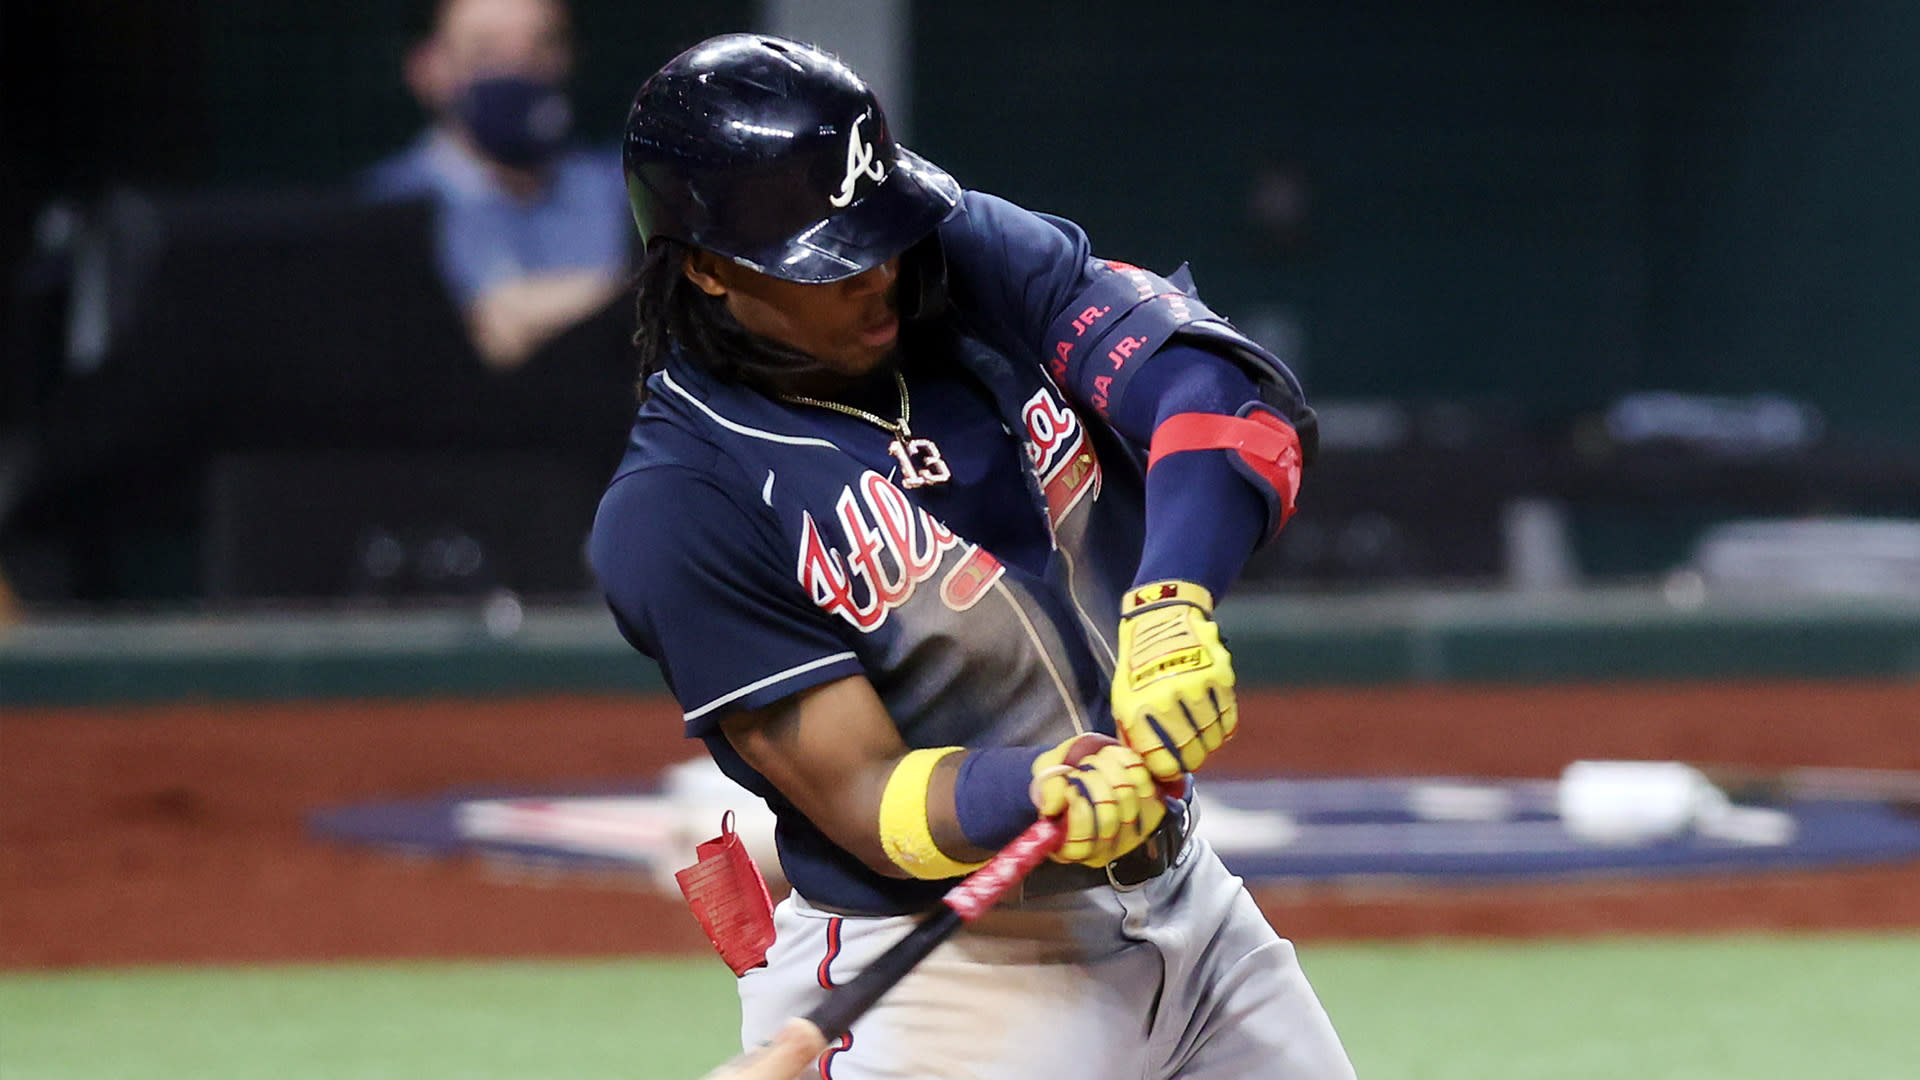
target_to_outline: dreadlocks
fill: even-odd
[[[678,241],[659,237],[651,245],[638,270],[636,304],[637,328],[634,340],[638,353],[641,400],[647,396],[646,380],[655,372],[663,369],[670,354],[680,348],[720,379],[768,390],[774,378],[819,368],[819,361],[805,353],[742,327],[728,311],[723,298],[708,295],[685,276],[684,267],[689,248]]]

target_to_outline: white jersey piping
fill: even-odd
[[[1092,619],[1083,606],[1074,587],[1076,567],[1070,552],[1063,546],[1056,547],[1065,562],[1068,598],[1073,608],[1100,647],[1107,659],[1107,673],[1110,678],[1117,665],[1117,655],[1115,646],[1107,641],[1101,627]]]
[[[856,659],[855,653],[848,651],[819,658],[778,672],[730,692],[684,714],[684,721],[692,722],[712,711],[743,697],[785,680],[843,660]]]
[[[783,435],[748,426],[726,418],[692,395],[671,378],[670,374],[663,371],[660,375],[663,385],[680,396],[722,427],[740,434],[782,444],[801,446],[816,446],[834,450],[841,450],[836,444],[820,438]]]

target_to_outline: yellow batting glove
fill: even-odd
[[[1088,734],[1069,738],[1034,760],[1030,796],[1043,817],[1063,817],[1065,840],[1050,857],[1056,861],[1102,867],[1141,844],[1160,824],[1167,810],[1153,778],[1139,754],[1106,735]]]
[[[1113,715],[1126,744],[1138,751],[1155,778],[1171,781],[1195,770],[1236,731],[1237,716],[1231,660],[1212,617],[1213,599],[1206,588],[1189,582],[1169,580],[1130,589],[1122,605],[1117,663],[1111,696]]]

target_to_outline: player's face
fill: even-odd
[[[900,265],[899,256],[851,278],[827,284],[802,284],[780,280],[702,251],[687,260],[687,277],[710,295],[724,297],[731,314],[744,328],[807,353],[836,373],[857,377],[872,371],[884,361],[897,344],[899,327],[894,288]]]

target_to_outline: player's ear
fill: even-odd
[[[693,249],[688,252],[683,264],[683,272],[686,278],[707,294],[714,297],[724,297],[730,289],[722,278],[724,262],[712,252],[701,249]]]

